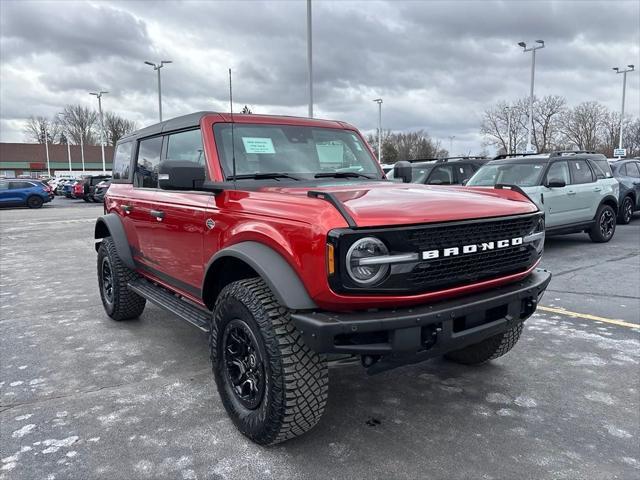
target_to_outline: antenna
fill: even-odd
[[[234,189],[237,190],[236,179],[236,167],[235,148],[234,129],[233,108],[232,85],[232,77],[231,70],[229,67],[229,95],[230,105],[231,127],[232,151],[232,159],[233,181]]]

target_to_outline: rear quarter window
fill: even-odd
[[[117,145],[114,155],[113,168],[113,179],[118,180],[131,181],[131,155],[133,146],[133,142],[129,141]]]

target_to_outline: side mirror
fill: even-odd
[[[166,161],[160,164],[158,175],[158,184],[161,189],[174,190],[197,190],[202,186],[206,179],[204,166],[195,162],[185,161]]]
[[[394,164],[394,178],[402,179],[402,183],[410,183],[412,179],[412,167],[410,162],[406,161],[400,161]]]
[[[546,186],[549,188],[561,188],[566,186],[566,184],[564,180],[563,180],[555,178],[547,180],[545,187]]]
[[[462,180],[462,185],[464,186],[468,183],[469,179],[470,178],[466,178]]]

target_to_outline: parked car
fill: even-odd
[[[548,235],[582,232],[588,233],[593,242],[608,242],[613,236],[615,232],[619,190],[618,182],[612,177],[606,158],[602,155],[589,152],[554,152],[549,154],[513,156],[491,161],[478,170],[466,185],[470,187],[514,186],[528,195],[545,213],[546,231]]]
[[[410,175],[401,179],[397,177],[395,169],[387,173],[387,178],[393,180],[415,183],[434,185],[459,185],[463,184],[471,178],[478,169],[491,159],[483,157],[448,157],[450,158],[434,159],[412,160],[407,161],[411,164]]]
[[[36,180],[30,180],[14,179],[12,180],[0,180],[0,206],[25,206],[31,208],[40,208],[43,204],[51,201],[53,197],[49,187],[41,182]]]
[[[62,193],[65,197],[69,198],[73,198],[73,191],[74,185],[79,181],[74,179],[66,182],[63,186]]]
[[[74,182],[72,187],[71,194],[71,198],[78,199],[83,199],[85,194],[85,184],[84,180],[79,180],[75,182]]]
[[[627,224],[631,221],[634,212],[640,210],[640,160],[636,159],[630,159],[628,160],[620,160],[616,161],[610,160],[610,164],[613,172],[613,175],[620,184],[618,223]]]
[[[93,201],[99,203],[103,203],[105,195],[111,183],[111,178],[102,181],[96,185],[93,195]]]
[[[103,181],[112,178],[108,175],[92,175],[84,178],[83,185],[83,193],[82,197],[84,201],[89,202],[95,201],[93,197],[96,185]]]
[[[105,214],[95,224],[98,287],[105,311],[113,320],[129,320],[143,313],[147,299],[209,333],[210,359],[222,404],[240,431],[258,444],[275,444],[302,434],[316,425],[326,408],[328,392],[328,354],[352,354],[372,374],[442,355],[461,364],[478,364],[502,356],[515,345],[551,278],[548,272],[536,268],[541,258],[544,241],[543,212],[522,193],[505,189],[464,189],[388,182],[368,145],[356,128],[342,122],[279,116],[233,115],[201,112],[162,122],[121,138],[115,147],[112,182],[105,199]]]

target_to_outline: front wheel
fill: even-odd
[[[618,223],[627,225],[631,221],[633,214],[634,205],[633,200],[631,196],[626,196],[623,201],[620,210],[618,218]]]
[[[479,343],[471,345],[462,349],[447,353],[446,358],[457,363],[468,365],[478,365],[505,355],[508,352],[516,345],[521,335],[523,328],[523,323],[518,323],[517,325],[500,334],[488,338]]]
[[[299,436],[315,426],[324,412],[328,395],[328,370],[326,357],[312,351],[303,341],[299,333],[290,320],[290,312],[280,305],[264,281],[258,278],[235,281],[224,288],[217,299],[212,318],[210,333],[210,354],[217,387],[225,409],[240,432],[258,444],[271,445]]]
[[[610,241],[615,232],[616,224],[616,215],[614,210],[611,206],[603,204],[599,207],[595,218],[595,222],[588,232],[592,241],[598,243],[604,243]]]

